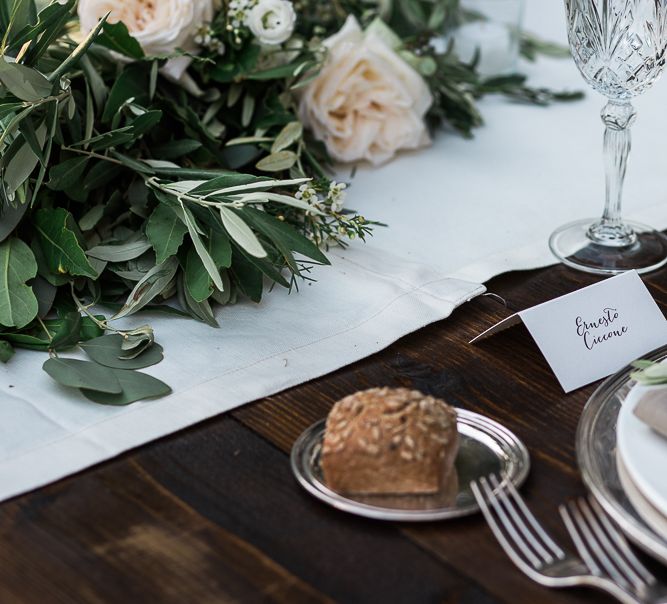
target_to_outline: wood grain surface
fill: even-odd
[[[453,316],[398,341],[387,350],[323,378],[257,402],[141,448],[105,464],[0,505],[0,604],[301,602],[514,603],[606,602],[607,597],[588,590],[549,591],[527,580],[505,557],[481,517],[420,525],[365,520],[331,509],[303,492],[292,477],[288,454],[295,439],[311,423],[325,417],[333,403],[344,395],[373,386],[407,386],[441,397],[454,405],[482,413],[505,424],[526,442],[532,457],[532,471],[523,491],[531,508],[561,542],[570,544],[556,510],[559,503],[585,492],[576,464],[574,442],[579,415],[595,385],[565,396],[525,328],[515,327],[473,347],[467,341],[506,315],[597,281],[559,266],[540,271],[514,273],[494,279],[487,287],[506,300],[506,307],[493,297],[479,297],[456,311]],[[644,279],[663,309],[667,306],[667,270]],[[665,571],[647,561],[665,581]]]

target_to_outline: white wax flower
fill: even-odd
[[[424,117],[432,103],[431,93],[423,78],[395,52],[387,40],[387,35],[381,35],[377,27],[364,33],[353,16],[349,16],[342,30],[324,42],[328,50],[327,62],[317,77],[307,88],[300,101],[300,115],[303,122],[309,126],[318,139],[324,141],[331,156],[338,161],[351,162],[365,159],[376,165],[388,161],[398,150],[418,148],[430,142]]]
[[[160,55],[174,53],[178,48],[194,54],[199,48],[195,41],[195,37],[202,26],[213,19],[215,0],[79,0],[78,11],[82,32],[87,33],[93,29],[101,18],[110,13],[109,22],[123,21],[130,33],[140,44],[147,55]],[[163,70],[166,75],[176,80],[180,79],[191,62],[191,58],[183,56],[169,60]]]
[[[288,40],[294,31],[296,16],[292,3],[288,0],[260,0],[252,7],[247,16],[247,25],[261,44],[272,45],[278,45]]]

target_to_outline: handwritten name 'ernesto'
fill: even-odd
[[[601,316],[592,321],[586,321],[580,315],[576,319],[576,325],[577,333],[582,339],[584,344],[588,350],[591,350],[600,344],[616,338],[621,337],[629,331],[628,326],[619,324],[619,313],[617,309],[608,307],[603,309]]]

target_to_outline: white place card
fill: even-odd
[[[523,321],[554,372],[565,392],[569,392],[614,373],[629,363],[654,349],[667,343],[667,321],[637,273],[633,271],[609,279],[523,311],[504,320],[474,339],[473,343]]]

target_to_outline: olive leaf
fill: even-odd
[[[106,22],[103,26],[102,32],[94,42],[129,57],[135,59],[142,59],[145,55],[143,49],[137,40],[131,36],[126,26],[123,22],[112,23]]]
[[[125,262],[137,258],[152,247],[151,243],[145,239],[139,239],[139,240],[117,245],[102,245],[89,249],[86,253],[89,257],[93,257],[97,259],[112,262]]]
[[[220,214],[223,225],[231,238],[249,254],[255,257],[260,258],[266,257],[267,253],[260,242],[257,237],[247,224],[233,210],[224,207],[220,207]]]
[[[302,137],[303,131],[303,125],[298,121],[293,121],[286,125],[276,138],[271,148],[271,153],[276,153],[287,148]]]
[[[182,216],[189,233],[195,249],[205,269],[211,278],[215,286],[218,290],[222,290],[223,286],[218,269],[207,248],[203,242],[200,236],[198,227],[194,217],[181,201]]]
[[[134,359],[141,355],[149,348],[155,344],[153,329],[149,326],[143,326],[132,331],[123,333],[121,347],[122,350],[120,358],[126,360]]]
[[[208,300],[204,300],[199,302],[193,298],[190,294],[181,274],[178,280],[177,288],[179,304],[187,311],[190,316],[197,320],[205,323],[213,327],[219,327],[218,323]]]
[[[327,265],[331,263],[317,246],[300,234],[290,225],[278,220],[265,212],[259,211],[253,208],[247,207],[242,210],[242,213],[257,230],[265,235],[283,252],[284,250],[297,252],[315,261]]]
[[[29,246],[19,239],[11,238],[0,244],[0,324],[9,327],[23,328],[31,322],[38,314],[38,302],[33,290],[25,283],[37,275],[37,264],[34,256]]]
[[[9,63],[0,56],[0,82],[16,97],[24,101],[33,102],[38,101],[50,95],[52,91],[53,86],[46,77],[36,70],[19,63]]]
[[[11,198],[18,189],[32,173],[40,161],[41,157],[41,150],[46,140],[46,127],[43,123],[34,133],[34,142],[31,144],[26,140],[9,162],[4,173],[4,183],[7,191],[7,195]],[[26,130],[24,126],[23,133],[25,138]]]
[[[185,266],[185,276],[186,286],[191,296],[198,302],[202,302],[210,297],[214,290],[212,280],[194,247],[188,251]]]
[[[89,158],[84,156],[69,159],[50,168],[49,175],[50,179],[47,185],[50,189],[57,191],[63,191],[71,188],[79,183],[88,163]]]
[[[130,294],[120,311],[114,315],[113,319],[118,319],[135,313],[142,308],[160,294],[169,284],[175,276],[178,269],[178,260],[174,257],[170,257],[164,262],[155,266],[139,281]]]
[[[287,170],[294,166],[297,160],[297,155],[293,152],[284,150],[273,153],[259,161],[255,167],[259,170],[269,172],[275,172]]]
[[[104,205],[100,205],[94,206],[84,214],[79,220],[79,227],[83,232],[88,231],[93,229],[103,217],[105,209]]]

